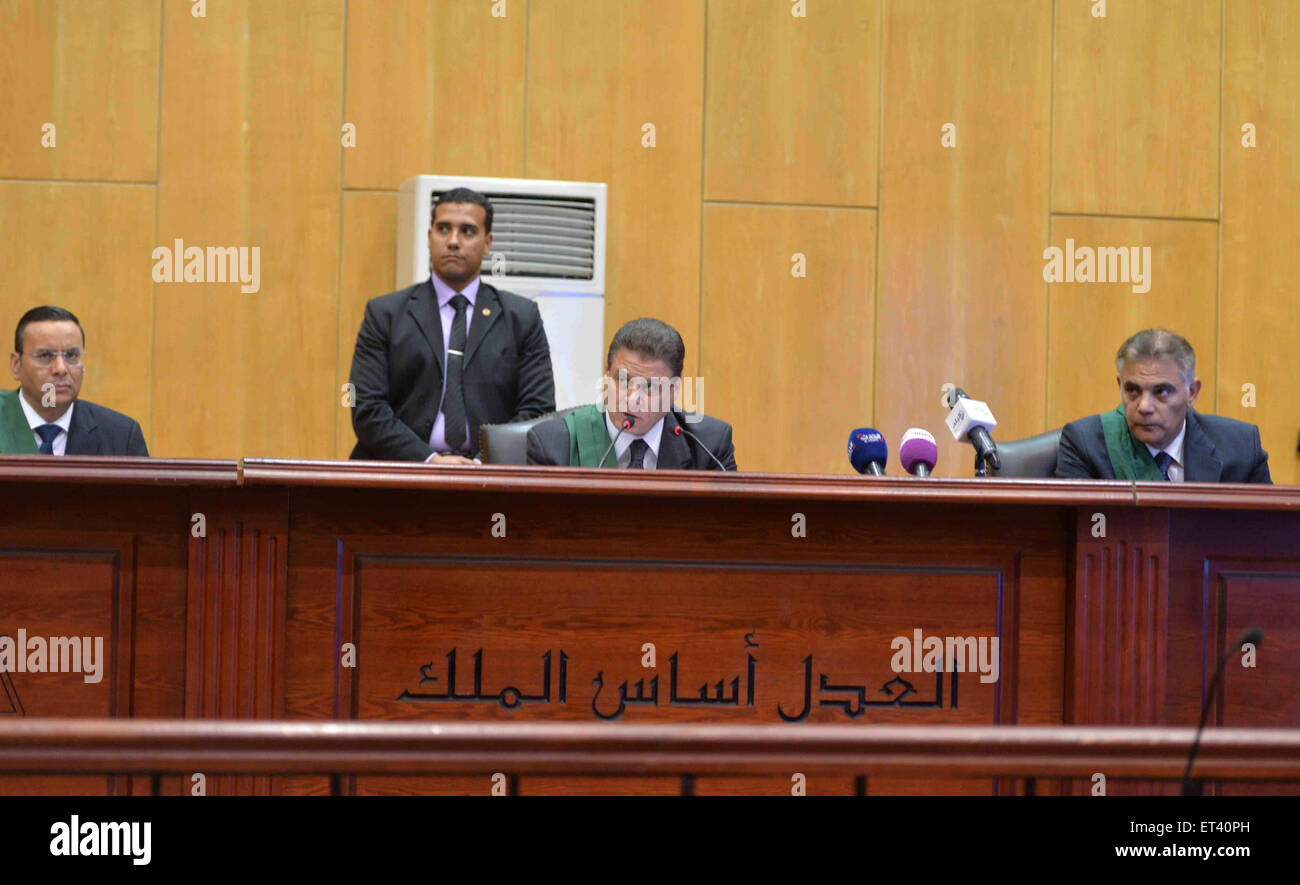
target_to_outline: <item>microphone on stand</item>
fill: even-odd
[[[683,425],[685,418],[677,413],[673,413],[677,423],[673,431],[675,435],[680,436],[684,435],[698,444],[721,470],[725,472],[727,468],[700,438],[692,432],[686,429]]]
[[[616,435],[611,442],[598,464],[598,468],[603,467],[606,459],[623,433],[630,429],[635,424],[635,419],[630,416],[625,416],[624,420],[621,425]]]
[[[1191,772],[1212,700],[1220,695],[1222,690],[1221,679],[1228,658],[1248,643],[1258,648],[1262,644],[1263,634],[1259,628],[1251,628],[1244,633],[1235,645],[1226,649],[1220,657],[1208,691],[1204,699],[1201,716],[1189,757],[1183,780],[1181,794],[1185,796],[1202,796],[1202,781],[1191,779]]]
[[[899,457],[903,467],[909,473],[918,477],[929,477],[938,460],[938,448],[934,437],[922,428],[910,428],[904,433],[899,451]]]
[[[853,466],[861,474],[876,476],[884,476],[888,455],[888,446],[882,434],[873,428],[858,428],[851,432],[848,443],[848,455]]]
[[[948,393],[947,404],[950,410],[946,422],[956,441],[969,441],[976,450],[976,473],[980,476],[984,475],[983,465],[987,464],[997,471],[1001,469],[996,447],[989,432],[998,424],[986,403],[969,398],[965,391],[960,388],[954,388]]]

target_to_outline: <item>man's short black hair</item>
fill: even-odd
[[[27,325],[37,322],[62,321],[70,321],[76,324],[81,332],[83,340],[83,348],[85,344],[85,333],[77,317],[68,310],[55,306],[46,305],[30,309],[20,318],[15,331],[15,352],[22,353],[22,342],[24,330]]]
[[[492,229],[494,210],[489,198],[483,194],[465,187],[459,187],[443,192],[433,192],[431,202],[431,227],[436,215],[436,209],[439,203],[469,203],[481,206],[485,213],[484,227],[485,233],[490,234]]]
[[[682,337],[674,328],[658,319],[648,318],[638,318],[624,324],[614,335],[608,351],[606,369],[611,366],[614,355],[620,350],[625,349],[648,359],[662,361],[670,367],[673,377],[680,377],[684,366],[685,348]]]

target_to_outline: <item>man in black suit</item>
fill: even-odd
[[[1257,426],[1225,417],[1199,414],[1192,409],[1203,383],[1195,375],[1195,355],[1188,341],[1166,329],[1148,329],[1131,336],[1118,350],[1116,364],[1122,403],[1115,411],[1077,420],[1064,427],[1059,443],[1056,475],[1061,478],[1149,480],[1156,481],[1271,483],[1266,453],[1262,448]]]
[[[527,435],[527,460],[528,464],[643,469],[737,469],[730,424],[705,415],[688,415],[675,409],[675,394],[680,388],[685,349],[681,336],[670,326],[658,320],[642,318],[627,323],[613,336],[607,356],[603,401],[538,424]]]
[[[77,400],[85,374],[85,334],[76,316],[61,307],[43,306],[31,309],[21,317],[15,331],[15,349],[10,358],[11,375],[20,384],[19,390],[0,392],[0,452],[17,454],[149,456],[140,425],[128,416],[86,400]]]
[[[537,417],[555,410],[554,383],[549,347],[538,308],[532,301],[480,281],[480,267],[491,246],[493,208],[486,196],[463,187],[434,197],[433,220],[428,234],[432,273],[428,281],[370,300],[357,338],[350,378],[356,398],[351,419],[358,441],[350,458],[469,464],[478,452],[479,426]]]

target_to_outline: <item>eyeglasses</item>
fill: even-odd
[[[72,348],[67,350],[55,350],[43,349],[35,351],[30,355],[34,362],[41,367],[52,367],[57,357],[62,356],[65,365],[73,368],[80,367],[82,363],[83,351],[79,348]]]

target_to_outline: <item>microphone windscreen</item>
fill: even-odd
[[[882,469],[887,465],[888,447],[882,433],[872,428],[858,428],[851,432],[848,444],[848,455],[855,470],[860,473],[867,473],[872,462],[878,463]]]
[[[899,450],[899,459],[905,471],[911,473],[915,464],[923,463],[932,469],[937,462],[938,456],[937,444],[934,437],[924,429],[916,428],[910,428],[903,435]]]

